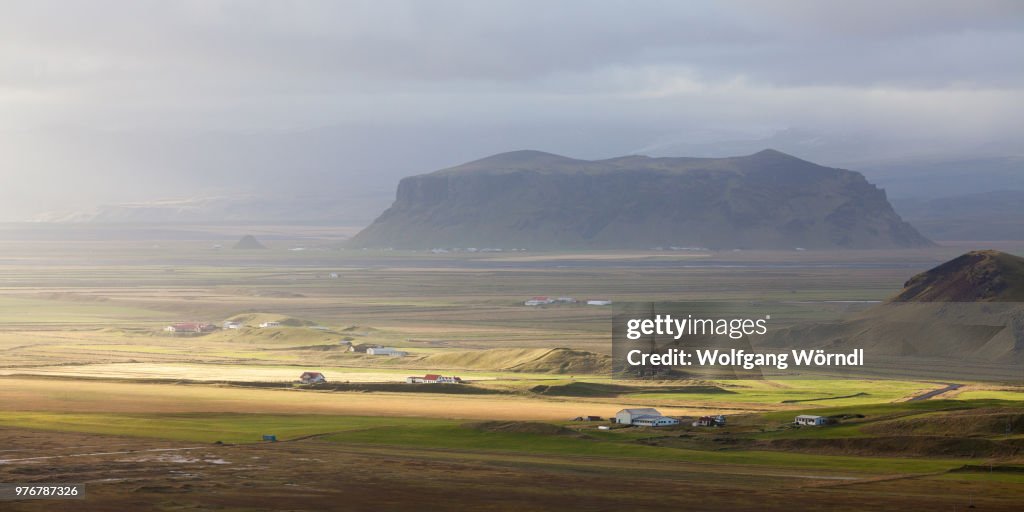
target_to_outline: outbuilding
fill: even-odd
[[[380,356],[403,357],[408,355],[408,352],[398,350],[394,348],[388,347],[371,347],[366,350],[366,355],[376,356]]]
[[[825,425],[829,422],[826,417],[814,415],[798,415],[795,419],[794,423],[798,425],[811,426],[820,426]]]
[[[717,416],[704,416],[700,417],[692,423],[692,426],[697,427],[718,427],[725,426],[726,420],[722,414]]]
[[[170,325],[164,328],[164,331],[177,334],[198,334],[211,332],[216,329],[214,325],[207,323],[202,323],[191,322],[187,323],[178,323]]]
[[[636,408],[632,409],[624,409],[615,414],[615,422],[621,424],[643,426],[650,426],[654,427],[676,425],[680,423],[678,419],[668,417],[663,415],[654,408]]]

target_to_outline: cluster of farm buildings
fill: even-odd
[[[396,348],[372,344],[354,344],[350,341],[344,340],[340,342],[347,352],[360,353],[370,356],[403,357],[409,356],[408,352]],[[216,324],[200,322],[183,322],[168,325],[162,329],[169,334],[190,336],[206,334],[219,330]],[[247,326],[235,321],[225,321],[221,328],[225,330],[236,330]],[[258,324],[260,329],[282,327],[283,323],[276,321],[266,321]],[[327,330],[327,328],[313,325],[310,329]]]
[[[655,427],[679,425],[681,420],[673,417],[669,417],[662,414],[656,409],[652,408],[633,408],[620,410],[616,415],[613,421],[618,424]],[[722,415],[716,416],[701,416],[691,423],[693,427],[724,427],[726,424],[726,418]]]
[[[663,415],[655,408],[630,408],[620,410],[611,421],[616,424],[636,426],[658,427],[679,425],[682,421],[677,418]],[[690,424],[694,427],[725,427],[727,421],[725,415],[703,416],[696,419]],[[831,423],[828,417],[812,415],[799,415],[795,417],[794,424],[798,426],[823,426]],[[591,416],[577,417],[575,421],[599,421],[601,417]]]
[[[203,322],[181,322],[168,325],[162,329],[166,332],[178,334],[203,334],[216,331],[218,328],[215,324]],[[221,328],[228,330],[236,330],[244,327],[240,322],[230,321],[225,321]],[[280,327],[282,324],[276,321],[268,321],[258,324],[258,328],[265,328]]]
[[[409,376],[404,381],[409,384],[461,384],[465,382],[458,376],[445,376],[437,374],[427,374],[423,376]],[[300,375],[298,382],[304,384],[319,384],[326,383],[327,379],[322,372],[306,371]]]

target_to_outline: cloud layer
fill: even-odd
[[[1024,122],[1024,4],[1014,1],[811,2],[507,1],[469,2],[419,1],[273,2],[195,0],[179,2],[23,2],[0,5],[0,168],[7,179],[25,185],[0,218],[41,202],[48,206],[109,200],[112,195],[174,196],[212,176],[218,188],[262,186],[290,172],[354,187],[391,183],[400,176],[496,151],[530,147],[594,158],[659,146],[658,142],[762,135],[790,127],[863,133],[908,143],[918,151],[1016,145]]]

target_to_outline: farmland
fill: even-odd
[[[609,298],[614,301],[693,300],[824,305],[883,300],[910,275],[962,250],[961,246],[896,252],[830,253],[678,253],[442,254],[338,250],[331,232],[267,227],[265,251],[239,253],[213,247],[214,231],[201,240],[28,241],[4,239],[0,270],[0,481],[85,481],[91,506],[102,511],[135,508],[329,509],[342,498],[353,504],[381,503],[376,488],[388,487],[385,508],[440,495],[475,509],[599,508],[615,502],[685,506],[696,492],[710,505],[729,503],[734,510],[786,509],[795,495],[841,510],[931,508],[1012,509],[1022,497],[1019,415],[1024,411],[1024,388],[1014,383],[960,382],[965,386],[928,400],[908,401],[947,384],[930,380],[802,375],[794,379],[736,380],[686,378],[638,381],[611,379],[607,373],[610,310],[577,303],[530,309],[521,301],[535,295]],[[625,407],[650,407],[685,420],[681,427],[598,430],[605,422],[573,422],[574,416],[608,416]],[[244,328],[197,336],[170,335],[161,329],[172,322],[220,322],[239,318]],[[457,391],[403,384],[405,377],[427,373],[457,375],[468,381]],[[792,428],[792,416],[801,412],[841,418],[838,425],[815,430]],[[392,359],[347,350],[350,345],[394,346],[410,355]],[[709,414],[727,414],[726,429],[691,428],[687,420]],[[323,371],[329,384],[305,387],[294,382],[303,371]],[[16,502],[11,510],[44,510],[43,502]],[[277,435],[279,443],[261,443],[264,434]],[[261,321],[280,321],[280,326],[258,328]]]

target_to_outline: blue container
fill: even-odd
[[[276,435],[263,435],[262,438],[263,441],[268,441],[275,442],[278,440],[277,439]]]

